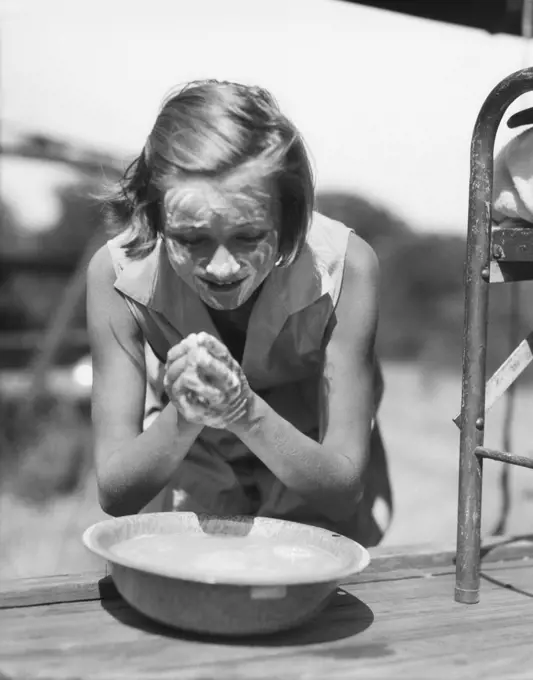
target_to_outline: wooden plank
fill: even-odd
[[[485,413],[486,415],[499,399],[509,388],[530,364],[533,360],[533,332],[531,332],[517,347],[505,361],[501,365],[486,383],[485,400]],[[452,421],[460,427],[461,417],[461,413]]]
[[[531,332],[517,347],[503,363],[489,380],[486,387],[485,402],[486,411],[490,410],[500,397],[529,365],[533,360],[533,332]]]
[[[97,600],[111,600],[119,597],[108,573],[106,564],[101,569],[80,574],[70,574],[8,580],[0,584],[0,609],[19,607],[29,607],[54,603]],[[453,573],[455,569],[455,546],[442,547],[431,545],[418,544],[410,546],[393,546],[370,548],[371,563],[365,571],[345,580],[346,585],[350,583],[419,578],[434,574]],[[501,562],[533,557],[533,537],[492,537],[484,540],[482,551],[484,565],[497,564]]]
[[[407,546],[378,546],[369,550],[372,560],[366,571],[373,570],[380,573],[400,569],[416,569],[424,571],[430,571],[442,567],[451,567],[455,566],[456,546],[452,545],[415,544]],[[483,538],[481,551],[483,564],[496,563],[526,558],[533,558],[533,535],[515,536],[487,537]]]
[[[390,571],[373,571],[370,567],[363,572],[351,578],[345,580],[342,585],[343,588],[362,583],[377,583],[385,581],[390,581],[414,579],[419,578],[431,578],[436,576],[451,575],[455,575],[456,569],[454,564],[418,569],[414,568],[398,569]],[[481,561],[482,569],[487,573],[501,569],[504,563],[500,561],[489,561]],[[528,557],[515,561],[511,560],[505,563],[505,567],[510,569],[519,568],[523,568],[529,561],[533,566],[533,559]]]
[[[111,578],[108,574],[107,566],[100,570],[77,574],[58,575],[7,580],[3,581],[0,586],[0,609],[15,607],[88,600],[111,599],[119,597]]]
[[[277,678],[316,680],[348,680],[352,678],[444,678],[451,680],[483,679],[529,680],[533,666],[533,647],[530,634],[533,624],[533,566],[510,563],[482,575],[481,603],[471,607],[453,602],[454,575],[375,583],[354,584],[340,591],[327,609],[313,621],[297,629],[263,638],[216,639],[180,633],[152,623],[119,600],[107,602],[75,602],[31,608],[14,608],[0,612],[0,667],[7,676],[65,679],[85,677],[92,679],[206,680],[212,678],[232,680],[263,680]]]

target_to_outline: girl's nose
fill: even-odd
[[[206,272],[214,277],[222,280],[227,279],[236,274],[240,269],[240,265],[232,255],[229,250],[222,245],[219,245],[206,268]]]

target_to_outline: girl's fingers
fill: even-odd
[[[186,370],[174,384],[174,388],[179,392],[185,391],[192,392],[196,398],[204,402],[209,405],[216,405],[220,403],[224,400],[224,395],[219,389],[202,379],[195,370]]]
[[[241,404],[238,408],[233,411],[225,416],[225,420],[227,424],[231,424],[238,420],[245,415],[247,408],[247,404]]]
[[[245,415],[247,407],[247,399],[243,397],[247,384],[239,365],[233,358],[223,343],[207,333],[203,332],[198,334],[192,334],[169,350],[165,370],[165,387],[171,399],[187,420],[213,427],[223,428]]]
[[[206,332],[192,333],[179,343],[171,348],[167,354],[167,365],[169,365],[174,361],[191,353],[195,353],[198,350],[205,350],[217,359],[228,366],[232,366],[236,363],[226,346],[216,338]]]
[[[198,374],[209,383],[214,385],[224,391],[228,390],[232,392],[238,388],[240,384],[239,376],[220,360],[216,358],[205,349],[201,348],[197,353],[195,359],[196,359]]]
[[[227,392],[229,397],[233,397],[240,388],[240,379],[238,374],[230,369],[220,361],[216,359],[203,348],[196,348],[168,365],[165,372],[164,385],[167,390],[173,386],[183,375],[187,374],[189,381],[193,375],[195,380],[200,383],[214,387],[223,392]]]
[[[172,347],[170,349],[167,354],[167,365],[180,358],[187,355],[190,350],[197,346],[198,342],[198,334],[194,333],[190,334],[180,342]]]
[[[200,347],[204,347],[206,349],[215,357],[227,363],[234,360],[227,347],[215,337],[205,332],[200,332],[197,336],[197,342]]]
[[[189,422],[201,424],[205,422],[205,409],[196,404],[192,403],[188,398],[186,393],[182,393],[177,400],[178,409]]]
[[[211,422],[220,421],[220,415],[214,407],[199,401],[201,398],[197,396],[194,392],[183,390],[176,401],[179,409],[186,419],[191,422],[202,423],[209,426]]]
[[[172,382],[178,379],[181,374],[190,367],[194,367],[198,364],[198,360],[202,357],[202,363],[205,367],[209,362],[211,356],[207,350],[198,346],[195,340],[197,334],[191,334],[184,340],[170,349],[168,353],[165,368],[168,381]]]
[[[186,355],[178,358],[169,363],[167,362],[164,379],[164,383],[166,388],[174,383],[185,371],[188,368],[189,364],[188,356]]]

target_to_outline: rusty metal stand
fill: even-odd
[[[533,467],[533,460],[483,447],[485,422],[486,360],[489,285],[492,281],[491,260],[505,261],[499,281],[532,279],[533,261],[533,229],[522,229],[519,237],[520,247],[516,248],[517,239],[506,239],[502,229],[498,235],[499,242],[495,243],[491,215],[494,143],[498,127],[506,110],[520,95],[533,90],[533,67],[514,72],[497,85],[486,99],[478,115],[472,138],[467,247],[464,281],[465,289],[465,308],[462,386],[458,520],[455,600],[462,603],[473,604],[479,602],[482,493],[483,457],[521,466]],[[514,264],[518,265],[515,273],[511,272]],[[505,243],[513,243],[509,247],[505,250]]]

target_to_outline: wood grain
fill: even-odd
[[[80,574],[70,574],[7,580],[0,583],[0,609],[15,607],[85,600],[116,599],[118,595],[108,573],[104,562],[101,569]],[[345,580],[344,583],[390,580],[423,577],[435,574],[452,574],[455,569],[455,548],[420,544],[409,546],[400,546],[376,547],[369,550],[372,561],[365,571]],[[484,540],[482,550],[482,562],[486,569],[502,561],[517,560],[523,558],[533,558],[533,535],[527,536],[493,537]]]
[[[443,678],[457,680],[479,677],[518,680],[532,678],[533,648],[530,635],[533,628],[533,562],[526,559],[501,563],[490,562],[483,570],[481,603],[473,606],[459,605],[453,601],[454,574],[387,579],[385,573],[376,575],[376,580],[347,585],[338,593],[330,606],[314,621],[299,629],[266,638],[223,640],[181,634],[151,623],[119,599],[84,601],[10,608],[0,611],[0,671],[9,677],[20,678],[89,679],[166,679],[205,680],[209,678],[259,680],[270,678],[305,679],[400,678]]]
[[[102,569],[80,574],[70,574],[7,580],[2,582],[0,586],[0,609],[22,606],[30,606],[75,601],[105,599],[119,597],[105,566]]]

